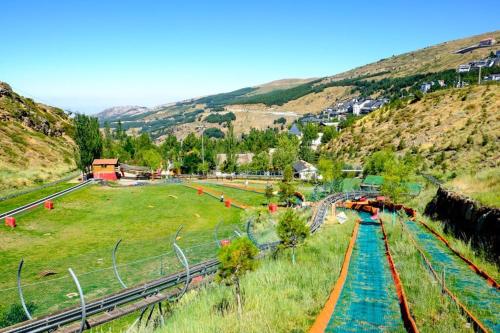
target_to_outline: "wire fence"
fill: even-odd
[[[115,274],[112,257],[113,249],[116,243],[110,243],[101,249],[78,255],[70,255],[64,258],[56,259],[40,259],[35,256],[24,258],[25,262],[22,270],[21,287],[27,303],[34,307],[33,316],[39,316],[49,314],[68,307],[78,306],[80,301],[75,284],[68,272],[69,267],[75,271],[84,292],[86,301],[98,299],[119,291],[123,288]],[[178,259],[172,247],[175,232],[168,236],[153,239],[129,241],[125,239],[121,242],[116,252],[116,268],[120,277],[127,287],[136,286],[185,269]],[[175,241],[182,249],[190,265],[196,264],[216,257],[219,247],[218,239],[233,239],[237,237],[234,230],[244,230],[244,226],[240,223],[221,223],[217,229],[217,236],[214,231],[197,232],[193,231],[181,232]],[[3,267],[0,273],[0,281],[8,281],[0,285],[0,309],[20,302],[16,282],[17,266]]]

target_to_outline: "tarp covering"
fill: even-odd
[[[440,274],[445,269],[445,275],[446,287],[451,290],[464,305],[488,328],[493,332],[500,332],[500,320],[497,319],[500,312],[500,292],[495,288],[491,286],[480,276],[470,269],[464,261],[457,256],[438,239],[421,226],[411,220],[405,223],[419,245],[425,253],[434,269]]]
[[[359,231],[349,267],[347,278],[334,312],[329,322],[325,332],[405,332],[399,308],[399,304],[393,280],[385,254],[385,250],[380,223],[371,219],[369,213],[359,212],[361,219]]]

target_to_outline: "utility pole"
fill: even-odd
[[[203,169],[205,166],[204,149],[204,135],[205,125],[202,125],[197,128],[201,129],[201,133],[202,147],[202,161]],[[203,170],[202,173],[204,172]]]
[[[482,66],[479,66],[479,71],[478,80],[478,84],[481,84],[481,72]]]

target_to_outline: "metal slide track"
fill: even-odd
[[[153,281],[131,288],[127,289],[106,297],[92,302],[86,305],[86,312],[88,316],[113,310],[119,306],[143,299],[149,296],[152,296],[165,289],[170,288],[183,283],[186,278],[186,271],[181,271]],[[57,329],[64,325],[81,320],[82,316],[82,311],[81,307],[75,307],[57,313],[28,321],[0,330],[1,333],[31,333],[42,332]],[[190,277],[203,276],[211,274],[215,272],[219,264],[219,260],[213,259],[195,265],[190,268]]]
[[[9,216],[13,216],[20,213],[30,209],[38,206],[48,200],[56,198],[74,191],[79,189],[89,184],[94,182],[94,180],[90,179],[74,186],[56,193],[50,195],[43,198],[30,203],[19,207],[4,213],[0,213],[0,219],[2,219]]]

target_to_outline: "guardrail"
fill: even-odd
[[[60,179],[43,185],[28,189],[19,191],[11,194],[0,197],[0,202],[3,201],[17,197],[21,195],[22,195],[36,191],[58,184],[72,179],[78,176],[81,173],[78,171],[71,173],[71,174]]]
[[[95,181],[91,179],[74,186],[56,193],[37,200],[4,213],[0,213],[0,219],[10,216],[13,216],[27,210],[35,207],[43,203],[48,200],[56,198],[74,191],[83,187]]]

